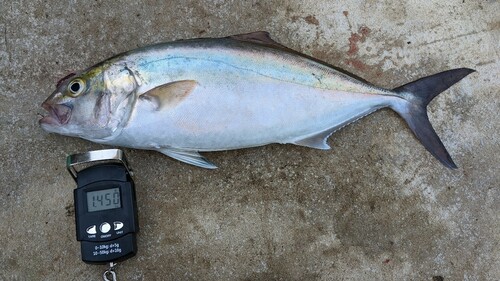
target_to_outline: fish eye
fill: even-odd
[[[69,95],[73,97],[75,97],[79,95],[83,92],[85,88],[85,84],[83,80],[78,78],[70,82],[68,86]]]

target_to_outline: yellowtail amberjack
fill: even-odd
[[[198,153],[205,151],[217,151],[260,146],[272,143],[293,144],[320,149],[330,149],[326,139],[335,131],[381,108],[389,107],[400,115],[426,149],[448,168],[457,168],[429,121],[426,109],[428,103],[436,96],[474,71],[466,68],[455,69],[429,76],[391,90],[374,86],[330,65],[287,48],[271,39],[266,31],[227,37],[184,40],[148,46],[118,55],[87,69],[65,77],[58,83],[56,91],[41,105],[50,113],[39,121],[45,131],[83,138],[98,143],[157,151],[184,162],[206,168],[217,167]]]

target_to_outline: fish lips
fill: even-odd
[[[70,120],[72,108],[69,106],[62,104],[52,104],[47,102],[43,102],[42,107],[50,114],[42,117],[39,121],[39,125],[58,125],[58,126],[67,124]]]

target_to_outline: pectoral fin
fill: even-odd
[[[332,128],[314,135],[305,137],[305,138],[294,141],[292,143],[297,145],[304,146],[317,149],[326,150],[331,149],[331,147],[327,144],[327,140],[331,135],[331,134],[337,130],[337,128]]]
[[[200,167],[208,169],[215,169],[218,167],[197,152],[198,151],[192,151],[173,148],[166,148],[162,149],[157,150],[166,155],[182,162],[183,162]]]
[[[150,90],[143,94],[139,97],[141,100],[149,102],[153,104],[155,110],[162,110],[162,109],[174,107],[183,101],[195,88],[198,83],[194,80],[181,80],[161,85],[154,88]]]

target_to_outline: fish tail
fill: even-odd
[[[404,99],[404,102],[391,105],[391,108],[397,112],[406,122],[416,137],[428,151],[444,165],[449,168],[456,169],[456,165],[429,121],[427,113],[427,106],[432,100],[435,97],[471,73],[476,70],[465,68],[460,68],[446,71],[422,78],[394,89],[393,90],[398,96]]]

